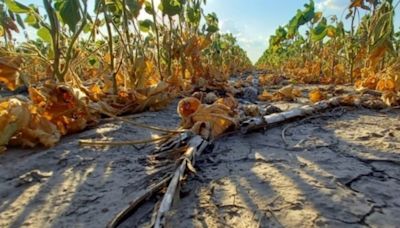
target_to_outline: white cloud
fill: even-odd
[[[220,21],[220,29],[222,33],[232,33],[236,38],[240,37],[242,33],[245,29],[244,27],[240,26],[234,21],[230,19],[228,19],[226,20]]]
[[[243,24],[239,22],[239,23],[231,19],[220,20],[220,31],[223,33],[232,33],[236,38],[238,43],[247,53],[249,58],[255,63],[262,54],[266,47],[267,43],[267,36],[259,35],[258,36],[252,32],[251,33],[251,28],[247,25]]]
[[[317,1],[316,6],[317,10],[331,10],[336,11],[345,9],[349,2],[348,0],[322,0],[318,2]]]
[[[255,63],[262,54],[266,48],[267,44],[267,40],[266,37],[262,36],[253,37],[249,35],[250,36],[243,37],[239,37],[238,40],[238,44],[247,52],[248,56],[253,63]]]

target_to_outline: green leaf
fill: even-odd
[[[309,4],[304,4],[305,8],[303,11],[299,10],[297,10],[296,16],[292,18],[287,26],[288,28],[288,36],[289,38],[293,38],[294,36],[298,31],[299,27],[313,20],[315,16],[315,9],[314,2],[315,1],[311,0]]]
[[[200,22],[201,18],[201,13],[200,9],[196,8],[187,8],[186,15],[188,19],[188,21],[194,24],[198,24]]]
[[[148,1],[146,1],[145,4],[145,12],[151,15],[153,14],[153,9],[152,4]]]
[[[165,16],[166,15],[167,15],[171,17],[177,15],[181,13],[183,9],[183,5],[185,4],[185,0],[161,0],[159,7],[159,8]]]
[[[24,30],[25,28],[25,26],[23,21],[20,15],[18,13],[16,16],[17,22],[21,28],[22,27]]]
[[[92,23],[88,23],[84,26],[83,31],[84,33],[88,33],[91,32],[94,25]]]
[[[35,16],[32,14],[28,14],[24,21],[29,25],[32,25],[30,26],[37,24],[37,20]]]
[[[102,5],[102,1],[100,0],[95,0],[95,3],[94,12],[100,12],[100,6]]]
[[[218,31],[219,29],[218,24],[219,22],[216,14],[214,13],[210,13],[212,14],[208,14],[205,19],[206,19],[207,28],[206,31],[210,33],[214,33]]]
[[[310,0],[310,2],[309,4],[305,4],[305,10],[303,12],[302,19],[304,19],[300,22],[301,24],[302,25],[313,20],[315,16],[315,10],[314,1],[312,0]]]
[[[322,12],[316,12],[312,21],[313,23],[317,23],[322,17]]]
[[[327,29],[326,18],[323,18],[319,24],[312,30],[311,31],[311,40],[315,42],[323,40],[326,37],[327,33]]]
[[[141,0],[140,2],[137,0],[128,0],[126,3],[130,12],[134,18],[137,18],[138,17],[143,5],[143,3]]]
[[[64,23],[68,25],[71,31],[74,32],[76,31],[76,27],[82,18],[79,9],[80,9],[79,0],[65,0],[60,2],[59,9],[59,13]]]
[[[29,13],[30,9],[29,7],[22,4],[14,0],[5,0],[5,4],[7,5],[8,9],[15,13]]]
[[[12,11],[8,10],[9,17],[14,21],[16,20],[15,17],[15,15]]]
[[[106,6],[109,12],[110,11],[113,15],[114,17],[118,17],[122,16],[123,6],[122,1],[106,0],[105,3]]]
[[[47,28],[43,27],[41,27],[37,32],[38,37],[42,39],[44,41],[50,44],[52,43],[52,37],[50,32]]]
[[[4,34],[4,29],[2,25],[0,25],[0,36],[3,36]]]
[[[92,67],[94,66],[98,67],[96,66],[99,66],[99,62],[97,58],[95,56],[91,56],[88,61],[88,62]]]
[[[150,30],[154,25],[154,24],[151,20],[147,19],[145,20],[139,21],[139,25],[140,31],[145,32],[149,32]]]

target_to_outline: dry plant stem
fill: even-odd
[[[243,122],[241,125],[241,133],[247,133],[251,131],[263,128],[269,126],[267,125],[272,125],[280,123],[291,120],[297,118],[307,116],[320,111],[333,107],[340,105],[341,97],[335,97],[328,100],[321,101],[313,105],[306,105],[299,108],[294,109],[280,113],[276,113],[271,115],[267,115],[262,117],[255,117]]]
[[[154,0],[151,0],[151,3],[153,11],[152,13],[154,25],[154,29],[156,34],[156,38],[157,56],[157,60],[159,72],[161,79],[163,79],[163,77],[161,65],[161,60],[160,45],[160,41],[159,32],[157,24],[156,13],[154,9],[155,9],[155,5]]]
[[[127,5],[126,4],[126,0],[123,0],[123,20],[124,30],[126,38],[127,43],[128,43],[127,47],[129,54],[129,58],[130,64],[132,64],[133,66],[134,60],[133,50],[131,45],[132,44],[130,36],[129,29],[128,18],[126,10]]]
[[[131,201],[128,206],[116,215],[113,219],[107,226],[107,228],[115,228],[117,227],[132,213],[147,199],[159,191],[166,186],[173,176],[171,175],[165,178],[153,186],[149,187],[149,189],[142,194],[138,196],[135,200]]]
[[[138,140],[132,141],[134,140],[124,141],[110,141],[86,140],[79,140],[80,145],[85,146],[112,146],[131,145],[143,144],[160,141],[165,139],[171,137],[171,134],[168,134],[168,135],[152,139],[144,140]]]
[[[188,148],[183,156],[180,164],[176,170],[173,177],[163,198],[160,205],[159,209],[157,213],[156,220],[154,226],[156,228],[165,227],[165,214],[169,211],[172,206],[173,200],[181,181],[183,177],[187,166],[191,167],[194,162],[195,155],[199,155],[205,148],[208,144],[208,142],[204,140],[201,136],[195,135],[188,143]]]

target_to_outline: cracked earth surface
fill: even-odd
[[[295,125],[286,131],[286,142],[296,144],[297,148],[287,147],[281,136],[282,126],[260,133],[255,133],[244,136],[231,136],[216,142],[212,153],[205,154],[198,163],[199,169],[197,175],[190,178],[185,189],[188,193],[170,215],[171,227],[297,227],[398,227],[400,223],[400,194],[398,190],[400,186],[400,112],[381,113],[368,110],[357,110],[349,107],[340,116],[314,119],[305,121],[300,125]]]
[[[381,111],[381,112],[357,108],[340,108],[322,114],[316,118],[305,119],[300,122],[284,124],[265,131],[243,135],[230,135],[216,141],[213,147],[196,160],[197,174],[188,176],[181,190],[181,200],[167,217],[167,224],[171,227],[399,227],[400,220],[400,110]],[[124,146],[120,147],[80,147],[77,140],[83,138],[134,140],[156,137],[153,133],[115,120],[79,134],[66,137],[56,147],[46,150],[41,149],[29,150],[12,149],[0,155],[0,227],[103,227],[130,201],[148,187],[142,180],[156,171],[146,166],[145,159],[151,147]],[[135,121],[172,129],[178,125],[179,119],[175,112],[176,103],[163,111],[154,113],[148,112],[136,117]],[[147,226],[155,204],[151,201],[142,207],[134,219],[121,227]],[[277,106],[285,110],[302,104],[298,103],[277,102]],[[285,128],[284,141],[281,133]]]

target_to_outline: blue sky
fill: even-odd
[[[205,7],[205,12],[216,12],[220,21],[220,28],[222,32],[229,32],[234,34],[237,38],[239,43],[247,52],[250,58],[254,63],[260,57],[267,46],[268,37],[273,34],[276,28],[280,25],[285,25],[295,14],[297,10],[303,8],[304,4],[309,2],[309,0],[207,0],[207,4]],[[346,8],[351,0],[315,0],[317,10],[324,12],[324,15],[337,15],[339,19],[345,17],[346,12]],[[21,3],[28,4],[32,3],[37,5],[42,6],[42,0],[20,0]],[[396,11],[395,25],[397,30],[400,25],[400,6]],[[95,0],[88,0],[91,3]]]
[[[287,24],[295,14],[297,10],[303,8],[304,4],[310,2],[306,0],[221,0],[207,0],[206,12],[215,11],[220,19],[220,27],[223,32],[232,32],[238,39],[239,43],[247,52],[250,58],[254,63],[260,57],[267,46],[267,41],[269,36],[273,35],[278,26]],[[317,10],[324,12],[324,15],[334,15],[345,20],[346,8],[349,4],[351,0],[315,0]],[[400,10],[398,6],[396,10],[395,26],[397,30],[400,25]]]

